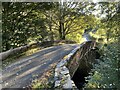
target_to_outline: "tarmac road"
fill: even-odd
[[[79,45],[73,44],[63,44],[65,45],[54,46],[43,49],[38,52],[26,57],[22,58],[20,59],[22,60],[17,60],[15,61],[17,62],[13,63],[2,70],[2,76],[0,76],[1,79],[2,77],[2,81],[0,83],[2,86],[2,88],[22,88],[27,86],[31,84],[31,82],[37,78],[40,78],[46,70],[48,70],[51,64],[56,63],[57,63],[65,56],[70,53],[73,49],[77,47]]]

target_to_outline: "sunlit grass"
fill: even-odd
[[[36,48],[30,49],[25,52],[25,56],[27,56],[39,51],[41,49],[38,47]]]

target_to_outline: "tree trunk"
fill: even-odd
[[[62,40],[65,40],[65,35],[63,33]]]
[[[52,28],[51,22],[49,23],[50,35],[50,40],[53,41],[54,41],[53,33]]]
[[[54,41],[53,33],[52,28],[52,19],[51,10],[49,13],[50,16],[49,17],[50,22],[49,20],[49,25],[50,33],[50,37],[51,41]]]
[[[53,32],[52,33],[52,28],[50,28],[51,34],[50,32],[51,36],[50,34],[51,41],[54,41]]]
[[[65,24],[64,19],[64,11],[63,4],[65,3],[61,2],[60,3],[60,16],[59,20],[60,18],[59,23],[59,34],[60,40],[65,40],[65,31],[64,22]]]
[[[62,39],[62,32],[61,28],[61,24],[60,22],[59,31],[59,37],[61,41]]]
[[[59,29],[59,34],[60,40],[65,40],[65,31],[64,24],[61,19],[59,23],[60,24]]]

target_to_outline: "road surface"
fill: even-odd
[[[0,78],[2,78],[2,81],[0,83],[2,86],[2,88],[22,88],[27,86],[31,84],[31,82],[37,78],[41,77],[44,72],[49,69],[50,65],[53,63],[57,63],[66,55],[70,53],[74,48],[78,46],[79,45],[73,44],[64,44],[66,45],[54,46],[40,50],[40,51],[29,56],[25,57],[20,60],[19,60],[14,63],[13,63],[2,70],[2,76]]]

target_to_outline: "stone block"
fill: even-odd
[[[55,83],[55,87],[59,87],[60,85],[60,81],[56,81]]]
[[[64,89],[69,89],[67,88],[71,89],[70,88],[72,89],[72,81],[69,77],[65,82],[65,84],[63,86]]]
[[[63,66],[62,69],[64,71],[69,71],[67,67],[65,66]]]
[[[65,75],[69,73],[68,69],[67,71],[61,71],[60,73],[63,75]]]
[[[62,61],[58,63],[57,68],[59,68],[63,66],[63,64],[64,66],[66,62],[67,61],[63,60]]]

